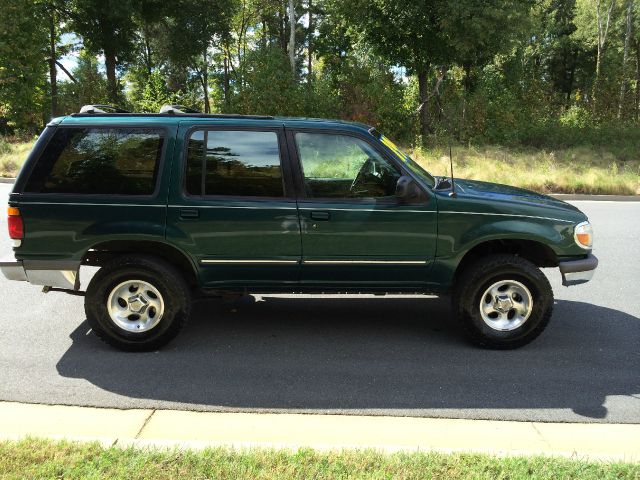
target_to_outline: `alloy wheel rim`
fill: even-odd
[[[116,326],[128,332],[137,333],[147,332],[158,325],[164,313],[164,304],[163,297],[155,286],[148,282],[140,280],[127,280],[113,288],[107,300],[107,306],[109,317]]]
[[[522,326],[529,318],[533,309],[533,298],[528,288],[523,284],[515,280],[501,280],[490,285],[485,291],[480,300],[479,308],[481,316],[486,325],[495,330],[500,331],[512,331]]]

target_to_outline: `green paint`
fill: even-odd
[[[68,259],[80,261],[88,250],[109,241],[156,242],[177,249],[191,261],[201,287],[221,289],[259,289],[271,291],[311,290],[370,291],[416,291],[445,292],[450,289],[456,269],[468,251],[482,243],[495,240],[526,240],[548,246],[558,258],[583,258],[588,252],[574,244],[573,227],[587,218],[582,212],[563,202],[525,190],[495,184],[460,180],[456,181],[457,197],[450,196],[448,191],[435,191],[431,176],[418,174],[387,142],[370,134],[367,126],[355,123],[291,118],[257,119],[146,115],[77,115],[58,119],[42,134],[20,175],[9,203],[22,209],[27,237],[15,252],[17,259]],[[166,132],[166,147],[155,194],[147,197],[133,197],[20,193],[29,174],[55,128],[88,126],[162,127]],[[254,129],[275,131],[279,137],[286,193],[283,198],[187,196],[184,191],[185,140],[192,129]],[[363,139],[415,180],[424,191],[426,200],[417,204],[400,204],[394,199],[321,199],[304,197],[293,133],[298,130],[351,135]]]

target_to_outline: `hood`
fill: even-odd
[[[480,181],[461,179],[455,179],[456,193],[468,197],[475,197],[502,202],[516,203],[551,207],[579,212],[579,209],[565,202],[543,194],[520,188],[501,184]]]

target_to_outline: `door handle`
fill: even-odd
[[[199,212],[198,210],[194,208],[195,209],[180,209],[179,215],[181,219],[195,219],[199,218]]]
[[[311,219],[316,220],[322,221],[326,221],[330,219],[330,214],[329,212],[321,211],[312,211],[310,215]]]

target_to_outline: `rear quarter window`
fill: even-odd
[[[107,195],[152,195],[155,189],[159,166],[165,140],[163,131],[158,129],[136,128],[70,128],[58,127],[35,166],[26,184],[24,191],[30,193],[106,194]]]

